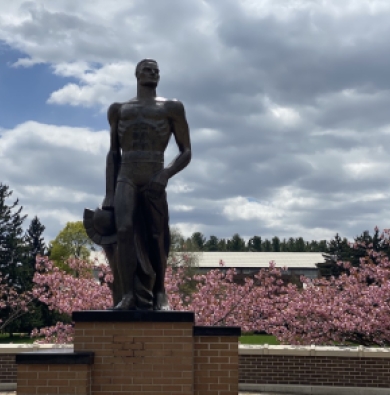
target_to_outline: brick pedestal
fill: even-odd
[[[19,354],[16,361],[18,366],[18,395],[58,394],[97,395],[109,395],[122,394],[143,395],[147,394],[160,395],[238,395],[238,338],[241,328],[213,327],[194,327],[194,312],[116,311],[88,311],[72,313],[75,324],[74,353],[66,350],[62,353],[29,353]]]
[[[164,395],[193,395],[194,346],[193,335],[194,314],[189,312],[134,312],[130,311],[120,312],[116,311],[96,312],[75,312],[73,318],[75,322],[75,338],[74,347],[75,351],[93,351],[95,355],[95,360],[92,372],[92,395],[110,395],[118,393],[129,393],[133,395],[149,393]]]

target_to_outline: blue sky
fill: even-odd
[[[2,128],[11,128],[19,124],[33,119],[38,122],[48,123],[58,125],[78,126],[96,128],[101,128],[105,127],[106,118],[104,113],[96,109],[89,109],[67,105],[62,106],[46,104],[51,93],[59,89],[66,84],[76,81],[74,78],[67,78],[54,75],[50,64],[37,64],[30,67],[15,67],[11,66],[24,55],[19,51],[15,50],[7,45],[2,45],[0,52],[1,59],[0,68],[0,83],[2,88],[0,91],[0,116]]]
[[[0,5],[0,181],[9,185],[31,219],[36,214],[46,227],[46,240],[52,239],[68,221],[81,220],[84,207],[95,208],[103,200],[105,158],[108,147],[107,107],[113,102],[128,100],[136,94],[134,67],[139,60],[150,56],[158,61],[162,73],[158,95],[179,99],[184,103],[191,132],[193,159],[189,167],[169,181],[168,189],[171,223],[187,236],[196,231],[222,238],[238,233],[244,237],[303,237],[307,239],[329,239],[337,233],[350,239],[368,229],[390,227],[390,158],[388,154],[390,143],[390,41],[390,2],[382,0],[330,0],[325,2],[277,0],[251,1],[166,0],[162,2],[129,0],[82,2],[78,0],[34,1],[14,0]],[[172,140],[165,157],[167,163],[177,154],[177,148]]]

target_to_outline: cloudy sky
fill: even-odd
[[[170,180],[168,190],[171,224],[179,227],[186,236],[198,230],[207,236],[230,237],[237,232],[244,237],[301,236],[307,239],[330,239],[337,232],[349,239],[377,225],[382,229],[390,227],[390,3],[386,0],[119,0],[37,0],[33,1],[13,0],[0,2],[0,182],[8,184],[30,217],[37,215],[46,227],[46,241],[52,239],[67,222],[81,219],[84,207],[94,208],[101,203],[105,189],[105,160],[109,139],[106,111],[111,102],[128,100],[136,94],[134,67],[139,60],[148,57],[158,60],[161,72],[159,95],[180,100],[184,103],[191,132],[194,159],[183,172]],[[168,163],[178,152],[173,139],[165,156]]]

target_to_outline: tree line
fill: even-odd
[[[219,238],[212,234],[208,239],[200,232],[194,232],[191,237],[185,238],[176,231],[176,233],[172,241],[177,246],[184,250],[191,251],[220,252],[305,252],[328,252],[328,240],[313,240],[309,241],[305,240],[301,237],[294,238],[294,237],[280,239],[279,237],[275,236],[270,240],[266,238],[264,239],[260,236],[256,235],[250,238],[247,243],[237,232],[230,238]]]

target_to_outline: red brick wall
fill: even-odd
[[[16,383],[16,371],[15,358],[15,354],[0,354],[0,384],[7,383]]]
[[[240,355],[239,359],[240,363],[239,382],[249,384],[312,385],[350,387],[371,387],[390,388],[390,358],[376,358],[307,356],[269,355]]]
[[[55,395],[59,394],[68,395],[90,395],[90,365],[46,365],[30,364],[32,365],[19,364],[17,367],[18,372],[17,376],[17,395]]]
[[[195,354],[194,361],[195,365],[194,376],[194,395],[238,395],[238,337],[220,336],[194,336],[194,350]]]

